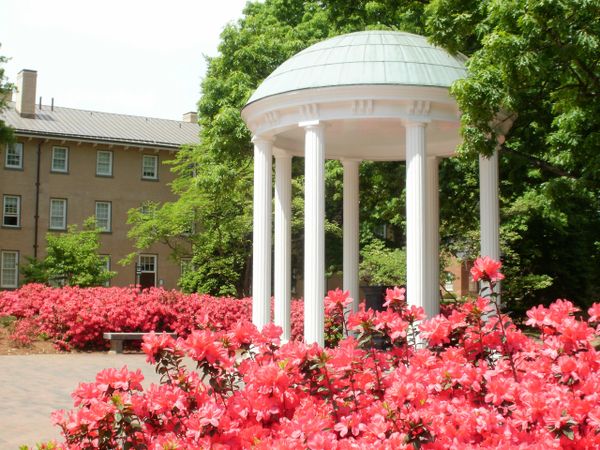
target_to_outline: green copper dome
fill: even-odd
[[[270,75],[266,78],[250,98],[248,104],[267,97],[297,90],[326,87],[356,85],[404,85],[441,87],[448,88],[455,80],[466,77],[464,63],[466,59],[463,55],[453,56],[444,50],[429,44],[424,37],[404,32],[386,31],[364,31],[338,36],[318,43],[296,54],[281,65]]]

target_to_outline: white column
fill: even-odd
[[[275,199],[274,262],[274,323],[283,329],[282,339],[289,342],[291,335],[291,223],[292,219],[291,200],[291,182],[292,156],[282,151],[275,151]]]
[[[481,243],[481,256],[488,256],[496,260],[500,259],[499,234],[499,213],[498,172],[498,154],[495,150],[491,157],[487,157],[480,154],[479,159],[480,199],[480,221]]]
[[[426,313],[429,318],[439,314],[440,297],[439,276],[439,188],[439,158],[430,155],[427,159],[427,191],[428,195],[427,206],[427,223],[428,229],[427,246],[427,283],[428,293],[424,307]]]
[[[489,158],[482,155],[479,156],[480,205],[480,250],[481,256],[487,256],[495,260],[500,260],[499,223],[499,198],[498,151],[496,150]],[[498,283],[495,290],[500,295],[500,283]],[[496,297],[499,304],[500,302],[500,297]]]
[[[254,179],[253,220],[253,255],[252,292],[253,296],[252,313],[253,324],[260,330],[270,321],[271,273],[271,241],[272,185],[272,141],[256,136],[253,138],[254,148]]]
[[[304,257],[305,261],[304,274],[304,339],[307,344],[317,343],[322,346],[324,345],[324,305],[325,283],[324,244],[325,233],[324,228],[325,211],[324,152],[324,125],[316,121],[301,124],[305,129],[305,248]]]
[[[427,197],[426,178],[426,153],[425,130],[426,124],[421,122],[408,122],[406,126],[406,201],[407,245],[407,299],[410,305],[424,306],[424,300],[427,293],[426,260],[427,220],[426,201]]]
[[[351,307],[351,311],[357,311],[359,303],[359,206],[359,170],[360,160],[350,159],[342,159],[341,162],[343,166],[343,289],[349,291],[350,296],[353,300]]]

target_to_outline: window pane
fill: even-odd
[[[6,159],[5,163],[6,167],[18,168],[22,168],[23,144],[21,143],[15,143],[7,145]]]
[[[68,149],[64,147],[54,147],[52,155],[52,170],[55,171],[66,172],[68,166],[67,162],[68,156]]]
[[[97,162],[96,173],[99,175],[108,175],[108,176],[112,175],[112,152],[106,151],[97,151]]]
[[[103,259],[105,264],[105,268],[108,272],[109,271],[111,270],[110,255],[99,255],[101,259]],[[103,286],[108,287],[110,286],[110,280],[108,280],[103,283]]]
[[[181,275],[183,276],[189,272],[193,271],[192,259],[187,258],[181,260]]]
[[[20,197],[16,196],[4,196],[3,217],[3,222],[2,222],[4,226],[19,226],[20,206]]]
[[[50,229],[64,229],[66,226],[66,200],[58,199],[51,199],[50,206]]]
[[[140,267],[142,272],[154,272],[155,270],[155,256],[150,256],[140,255],[140,259],[139,261]]]
[[[143,155],[143,165],[142,176],[145,178],[157,178],[157,156]]]
[[[2,252],[1,265],[1,286],[10,288],[17,287],[18,277],[18,252]]]
[[[110,231],[111,219],[111,206],[109,202],[96,202],[96,221],[97,227],[104,231]]]

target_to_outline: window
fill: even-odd
[[[58,147],[54,146],[52,150],[52,154],[51,171],[53,172],[68,173],[68,147]]]
[[[142,168],[142,179],[158,179],[158,156],[150,155],[143,155]]]
[[[104,261],[105,265],[105,267],[104,267],[106,271],[110,271],[111,269],[111,262],[110,255],[99,255],[102,260]],[[106,280],[103,284],[104,287],[109,287],[110,285],[110,280]]]
[[[13,143],[6,146],[5,168],[22,169],[23,167],[23,143]]]
[[[194,221],[189,221],[185,226],[184,230],[182,231],[182,235],[188,237],[194,235],[196,232],[196,225]]]
[[[113,155],[112,151],[97,151],[96,172],[96,176],[112,176],[112,165]]]
[[[6,227],[20,227],[20,196],[6,195],[3,198],[3,218],[2,225]]]
[[[139,263],[140,271],[143,273],[154,273],[156,268],[156,256],[154,255],[140,255],[139,258]]]
[[[454,292],[454,288],[453,281],[452,279],[447,279],[444,284],[444,290],[450,293],[453,292]]]
[[[137,270],[138,276],[138,282],[141,288],[144,289],[156,286],[156,270],[157,268],[156,263],[157,255],[140,255],[139,257]]]
[[[101,231],[106,232],[111,232],[111,202],[99,201],[95,205],[95,211],[96,225]]]
[[[50,199],[50,211],[49,228],[55,230],[66,230],[67,203],[67,199]]]
[[[181,275],[182,277],[193,270],[193,266],[192,259],[190,258],[182,258],[180,262],[181,271]]]
[[[0,259],[0,287],[5,288],[18,288],[18,269],[19,253],[15,251],[2,251]]]
[[[374,231],[375,236],[380,238],[383,239],[388,239],[388,228],[387,224],[380,224],[375,226],[373,231]]]
[[[145,201],[141,206],[141,214],[146,216],[149,215],[155,211],[155,207],[153,203],[148,201]]]

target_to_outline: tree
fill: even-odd
[[[441,240],[444,251],[467,258],[476,256],[479,246],[477,154],[491,154],[496,138],[490,123],[500,111],[519,111],[515,121],[500,150],[502,249],[508,281],[503,284],[506,299],[515,299],[512,308],[565,296],[584,304],[600,288],[600,222],[598,104],[598,2],[589,0],[512,0],[497,2],[450,0],[413,1],[407,0],[341,1],[267,0],[246,5],[243,18],[223,30],[218,56],[208,59],[208,72],[202,84],[203,95],[199,103],[202,145],[180,154],[174,167],[179,177],[173,186],[180,197],[176,209],[197,214],[198,234],[192,238],[197,281],[189,289],[206,289],[216,278],[239,293],[248,293],[250,267],[252,150],[250,136],[240,117],[240,110],[259,83],[289,57],[313,43],[338,34],[372,28],[397,29],[427,35],[438,45],[469,56],[468,78],[451,89],[463,113],[462,131],[464,140],[459,157],[445,160],[440,165]],[[399,248],[405,239],[404,214],[404,163],[365,163],[361,164],[361,244],[372,242],[376,226],[386,224],[393,228],[385,245]],[[327,265],[331,272],[339,268],[341,260],[341,169],[336,162],[327,162]],[[302,261],[303,160],[294,160],[293,238],[295,266]],[[164,227],[161,239],[174,240],[180,229],[176,220],[169,226],[169,205],[154,228]],[[143,238],[143,228],[133,227],[132,237]]]
[[[178,176],[172,187],[179,198],[174,204],[164,205],[153,220],[132,211],[130,217],[131,235],[140,249],[153,242],[162,241],[178,248],[174,253],[181,254],[181,247],[173,244],[182,238],[177,216],[168,212],[174,209],[194,216],[197,223],[197,234],[191,237],[194,271],[189,271],[180,284],[186,288],[219,294],[249,294],[251,267],[252,219],[252,146],[249,133],[240,116],[240,111],[256,87],[280,64],[304,48],[328,37],[370,26],[377,28],[391,27],[398,16],[387,16],[382,8],[388,3],[399,9],[403,2],[357,2],[350,12],[347,2],[331,1],[268,0],[263,3],[248,3],[239,23],[227,25],[221,35],[220,55],[208,59],[208,70],[202,85],[203,96],[199,102],[201,144],[196,148],[188,148],[178,154],[173,169]],[[341,263],[341,174],[339,163],[327,162],[327,255],[330,272],[338,270]],[[293,249],[294,265],[302,265],[303,181],[303,161],[298,159],[293,162]],[[411,16],[420,17],[423,6],[420,2],[407,2],[416,12]],[[148,228],[161,232],[148,234]]]
[[[5,70],[3,66],[7,61],[6,57],[0,55],[0,112],[5,109],[10,98],[10,94],[12,93],[13,85],[7,82],[5,75]],[[11,128],[0,118],[0,144],[10,143],[13,139],[13,133]]]
[[[600,286],[600,48],[600,5],[597,1],[577,0],[516,0],[497,2],[434,0],[428,7],[428,30],[434,41],[453,51],[471,50],[467,78],[455,84],[452,91],[462,111],[462,132],[464,140],[461,150],[464,155],[490,154],[496,144],[495,131],[490,125],[499,112],[514,111],[516,119],[499,151],[501,159],[502,227],[504,258],[509,281],[505,286],[506,298],[521,300],[515,307],[525,308],[534,301],[548,302],[560,296],[568,296],[581,304],[592,302]]]
[[[41,261],[30,259],[28,265],[23,268],[24,277],[26,282],[39,282],[53,284],[85,287],[92,286],[100,286],[116,274],[106,269],[106,261],[102,256],[98,255],[100,230],[96,226],[94,218],[85,220],[83,230],[78,230],[76,225],[69,226],[67,233],[58,234],[48,233],[46,237],[47,244],[46,248],[47,256]]]

